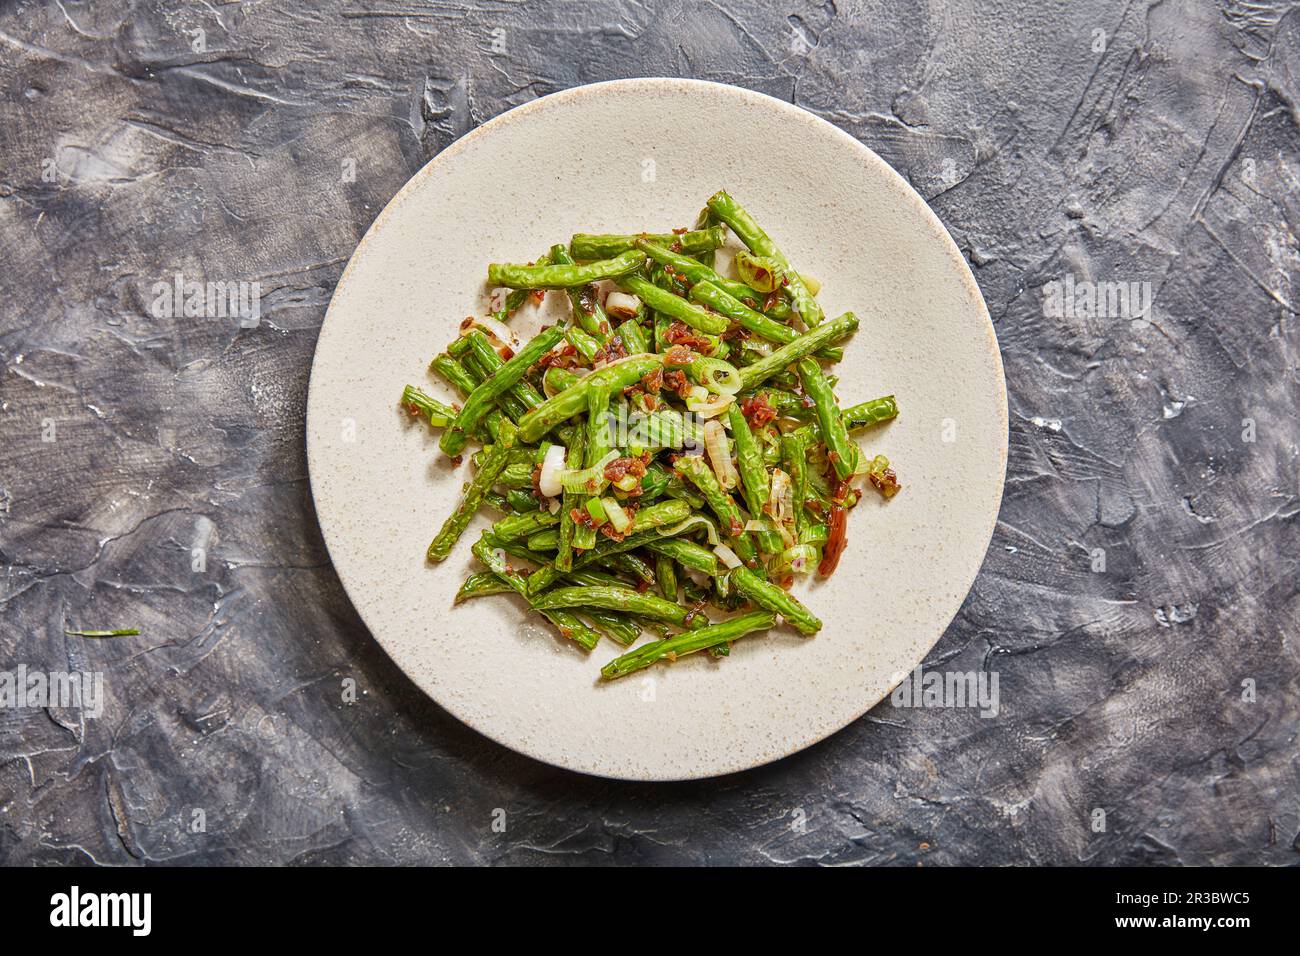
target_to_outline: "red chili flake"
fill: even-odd
[[[643,400],[644,407],[646,412],[653,412],[658,409],[660,403],[658,398],[654,395],[646,394]]]
[[[641,379],[641,383],[647,393],[653,395],[657,395],[660,391],[663,385],[664,379],[664,373],[662,367],[658,367],[645,375]]]
[[[549,367],[568,368],[578,365],[578,353],[572,345],[566,344],[563,348],[557,351],[553,350],[542,356],[532,368],[544,370]]]
[[[626,476],[642,477],[646,472],[650,457],[647,453],[636,457],[620,457],[611,462],[605,467],[604,474],[605,478],[611,482],[616,482]]]
[[[513,349],[508,345],[503,345],[496,350],[502,359],[507,361],[514,357],[515,353]]]
[[[544,299],[546,291],[545,289],[535,289],[529,291],[528,297],[535,306],[540,306],[540,305]]]
[[[587,527],[594,527],[594,518],[584,509],[575,508],[570,510],[569,514],[571,519],[575,524]]]
[[[674,320],[663,333],[665,341],[674,346],[681,346],[702,351],[710,348],[712,344],[708,338],[694,330],[679,320]],[[677,362],[676,364],[687,364],[687,362]]]
[[[472,316],[467,316],[460,324],[460,329],[463,331],[469,328],[474,324],[475,320]]]
[[[761,428],[773,421],[778,417],[777,411],[770,403],[765,395],[761,393],[744,400],[741,404],[741,411],[752,428]]]
[[[670,251],[680,253],[683,251],[683,247],[680,241],[674,241],[669,247]]]
[[[889,499],[898,493],[902,487],[898,482],[894,469],[886,467],[882,472],[868,472],[868,479],[884,498]]]
[[[421,417],[421,409],[414,403],[408,403],[406,407],[410,415],[414,417]]]
[[[831,508],[828,523],[828,538],[823,550],[823,556],[818,568],[819,575],[830,576],[836,568],[846,545],[846,539],[847,511],[843,506],[836,505]]]
[[[772,309],[778,304],[780,297],[776,290],[775,290],[767,295],[763,303],[762,311],[766,312]]]
[[[730,324],[720,337],[724,340],[737,342],[747,340],[750,336],[750,332],[742,326],[738,324]]]
[[[691,230],[686,227],[680,227],[678,228],[674,228],[672,231],[674,235],[681,235]]]
[[[579,308],[585,313],[590,315],[595,313],[598,300],[598,290],[594,284],[589,284],[582,287],[577,296],[577,303]]]
[[[453,468],[458,468],[462,464],[463,460],[463,456],[457,455],[450,459]]]
[[[651,583],[643,579],[639,579],[635,587],[636,591],[643,594],[650,589]]]
[[[593,357],[593,365],[614,361],[626,357],[628,353],[620,335],[610,337],[597,351]]]
[[[685,394],[692,386],[682,371],[675,369],[667,371],[664,375],[664,385],[679,395],[679,397],[684,397]]]

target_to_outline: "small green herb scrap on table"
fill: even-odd
[[[445,560],[477,511],[485,506],[502,515],[471,549],[485,569],[466,578],[455,601],[502,593],[519,595],[564,636],[589,651],[604,636],[628,648],[648,629],[657,639],[627,651],[601,668],[608,680],[698,651],[726,657],[732,641],[784,621],[807,635],[823,626],[813,612],[788,592],[797,575],[833,573],[846,546],[846,522],[866,482],[888,500],[901,488],[887,458],[862,451],[850,434],[897,417],[893,395],[840,408],[824,363],[837,362],[859,322],[852,312],[828,319],[815,299],[821,284],[796,270],[755,220],[724,191],[710,198],[695,227],[664,234],[576,235],[530,264],[491,264],[487,283],[510,291],[490,317],[462,322],[461,334],[429,367],[463,396],[455,407],[407,385],[401,402],[441,432],[440,449],[457,461],[472,440],[474,476],[426,552],[430,562]],[[548,289],[567,294],[571,318],[518,346],[507,323],[527,301],[539,302]],[[746,248],[735,253],[732,278],[715,271],[715,255],[730,230]]]

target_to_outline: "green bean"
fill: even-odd
[[[527,300],[534,290],[530,289],[513,289],[506,298],[503,309],[493,313],[493,317],[502,322],[508,321]],[[546,254],[537,259],[534,265],[539,266],[549,264],[552,260]]]
[[[458,591],[454,599],[455,605],[476,597],[507,593],[511,593],[513,589],[508,584],[495,574],[489,571],[474,573],[467,577]]]
[[[897,417],[898,411],[894,396],[890,395],[858,404],[843,410],[842,415],[845,423],[849,431],[855,431],[871,425]]]
[[[471,374],[459,361],[444,352],[435,357],[430,364],[430,371],[439,375],[455,387],[463,397],[470,395],[481,381]],[[488,437],[495,441],[503,415],[499,410],[493,409],[484,420],[483,425]]]
[[[479,329],[473,329],[463,338],[469,342],[470,351],[487,377],[493,376],[504,366],[505,361],[488,339]],[[540,406],[544,400],[534,387],[525,380],[521,379],[511,386],[509,394],[514,395],[527,410]]]
[[[797,628],[802,634],[813,634],[822,628],[822,622],[792,596],[776,585],[763,580],[748,568],[741,567],[730,571],[731,581],[743,596],[767,610],[781,615],[784,620]]]
[[[546,389],[552,394],[556,394],[561,391],[580,381],[580,377],[570,370],[554,366],[547,368],[543,376],[543,382]]]
[[[715,577],[718,573],[718,561],[716,555],[708,549],[686,538],[665,536],[656,541],[648,541],[644,546],[649,550],[659,555],[671,558],[684,567]]]
[[[691,298],[721,314],[762,338],[772,342],[787,344],[798,338],[799,334],[794,328],[776,321],[762,313],[752,309],[720,287],[708,282],[702,282],[693,286],[690,291]],[[827,346],[818,350],[817,355],[831,361],[840,361],[843,356],[843,349]]]
[[[575,524],[571,512],[579,506],[581,496],[576,492],[563,491],[560,511],[561,519],[555,566],[562,571],[568,571],[572,566],[572,549],[575,533]],[[566,467],[571,470],[583,467],[585,459],[586,441],[585,432],[579,430],[567,449]]]
[[[540,609],[553,609],[594,607],[634,614],[643,617],[693,629],[708,626],[708,620],[700,614],[688,619],[688,609],[651,594],[639,592],[631,588],[607,586],[603,587],[575,586],[554,589],[536,597],[534,606]]]
[[[529,602],[530,606],[536,607],[528,593],[524,577],[511,569],[496,552],[496,548],[502,545],[486,531],[472,548],[475,557]],[[563,637],[573,640],[586,650],[591,650],[599,642],[599,635],[584,624],[576,615],[563,609],[549,610],[539,609],[547,619],[555,625]]]
[[[578,260],[606,259],[632,249],[638,239],[648,240],[664,246],[679,245],[681,251],[689,255],[714,250],[725,242],[725,232],[720,226],[711,227],[677,234],[652,234],[610,235],[576,234],[572,236],[569,248],[571,255]]]
[[[596,292],[595,286],[589,284],[568,290],[572,318],[579,328],[592,338],[596,339],[598,344],[603,343],[607,337],[610,323]],[[550,257],[553,263],[564,265],[571,265],[575,263],[565,246],[557,244],[551,248]]]
[[[729,419],[737,458],[737,469],[740,473],[742,495],[751,516],[757,519],[763,516],[763,509],[770,495],[770,484],[765,463],[746,418],[734,402],[728,410]],[[770,554],[783,550],[780,536],[772,531],[761,531],[756,534],[756,540],[761,550]]]
[[[559,522],[559,516],[543,511],[532,511],[504,518],[494,523],[492,531],[494,536],[502,540],[513,540],[527,537],[537,532],[555,527]]]
[[[556,264],[537,266],[495,263],[488,265],[488,285],[519,289],[552,289],[580,287],[599,280],[615,278],[639,268],[645,259],[640,250],[630,249],[614,257],[581,265]]]
[[[690,505],[686,502],[674,499],[655,503],[641,508],[634,514],[627,534],[634,534],[680,523],[690,516]]]
[[[567,342],[572,345],[585,362],[591,363],[602,346],[601,341],[578,326],[570,326],[564,329],[564,336]],[[547,369],[551,371],[555,369]]]
[[[653,541],[666,540],[659,530],[662,526],[679,523],[689,515],[690,506],[684,502],[669,499],[639,509],[633,517],[629,530],[620,541],[606,537],[574,560],[572,567],[576,570],[607,559],[612,555],[629,551]],[[545,565],[537,570],[528,580],[529,593],[536,594],[545,589],[559,579],[563,572],[552,565]]]
[[[587,569],[573,571],[565,575],[565,579],[576,585],[597,586],[609,586],[622,587],[627,586],[628,582],[614,575],[599,571]]]
[[[610,557],[610,563],[613,568],[629,576],[652,586],[656,583],[654,569],[644,560],[631,551]]]
[[[676,602],[678,598],[678,587],[675,564],[669,556],[662,554],[655,554],[655,576],[662,596],[667,600]]]
[[[610,680],[627,675],[665,659],[674,661],[683,656],[737,639],[753,632],[768,629],[775,624],[775,615],[768,611],[755,611],[710,626],[644,645],[619,657],[602,667],[602,676]]]
[[[630,318],[619,326],[616,334],[620,337],[626,348],[627,354],[649,353],[652,349],[644,331],[635,318]]]
[[[503,421],[497,442],[468,486],[461,502],[448,518],[429,546],[427,553],[428,560],[438,562],[446,558],[478,509],[484,496],[505,468],[509,452],[513,448],[516,437],[515,427],[508,422]]]
[[[804,321],[810,328],[818,325],[824,320],[824,313],[807,287],[801,276],[790,268],[789,262],[782,252],[746,210],[724,191],[720,191],[707,202],[709,207],[719,219],[726,223],[754,254],[775,260],[785,270],[788,290],[794,306]]]
[[[657,263],[671,268],[675,272],[686,277],[692,283],[710,283],[729,292],[734,297],[741,300],[747,298],[754,302],[758,301],[754,291],[742,283],[724,277],[708,266],[691,257],[676,253],[653,241],[642,239],[637,241],[636,246]]]
[[[849,436],[831,388],[817,362],[811,358],[804,358],[798,364],[798,370],[804,385],[805,392],[813,399],[822,437],[828,447],[828,457],[838,477],[843,481],[852,475],[857,465],[859,452],[858,447]]]
[[[402,403],[413,415],[424,417],[432,427],[444,427],[452,422],[456,415],[455,409],[431,397],[415,386],[406,385],[403,392]]]
[[[725,317],[706,310],[669,291],[660,288],[639,275],[632,274],[621,277],[618,281],[619,287],[638,296],[648,307],[680,321],[695,330],[713,335],[720,335],[728,329],[729,323]]]
[[[692,418],[688,418],[676,410],[668,407],[663,407],[629,421],[629,427],[627,431],[626,446],[630,454],[638,455],[663,449],[686,450],[703,447],[703,435],[701,426]]]
[[[852,312],[847,312],[837,318],[822,324],[777,349],[769,356],[741,369],[742,390],[751,390],[799,360],[808,356],[827,344],[858,329],[858,320]]]
[[[744,521],[740,511],[731,497],[722,487],[714,473],[702,456],[683,455],[674,462],[674,467],[677,472],[692,481],[700,491],[708,505],[718,518],[724,535],[731,537],[738,537],[744,534]]]
[[[662,366],[661,360],[656,356],[640,355],[626,358],[612,363],[579,380],[531,411],[520,420],[520,434],[524,441],[535,442],[550,430],[573,416],[587,410],[587,390],[604,384],[612,395],[637,382],[645,375]]]
[[[559,541],[559,529],[552,527],[537,532],[529,536],[525,542],[529,550],[540,552],[557,550]]]
[[[796,537],[800,534],[806,522],[805,508],[808,491],[808,471],[806,459],[807,449],[807,440],[801,429],[782,436],[782,445],[783,459],[791,479],[793,505]]]
[[[498,396],[504,393],[523,377],[528,370],[562,338],[564,332],[556,326],[540,333],[495,372],[492,376],[476,387],[467,398],[455,422],[445,430],[440,440],[440,448],[449,456],[458,455],[464,446],[468,435],[488,412]]]
[[[622,645],[627,646],[635,642],[642,632],[641,626],[630,618],[618,612],[600,608],[584,608],[583,613],[601,633]]]

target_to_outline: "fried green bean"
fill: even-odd
[[[775,343],[787,344],[797,339],[800,335],[794,328],[776,321],[764,314],[749,307],[727,291],[710,282],[701,282],[691,288],[690,297],[701,304],[707,306],[762,338]],[[843,350],[837,347],[826,346],[816,351],[819,356],[831,361],[839,361],[843,356]]]
[[[545,610],[592,607],[603,608],[661,621],[681,627],[700,628],[708,626],[708,620],[700,614],[688,619],[689,609],[651,594],[639,592],[631,588],[608,586],[575,586],[554,589],[538,596],[533,603],[536,608]]]
[[[467,398],[455,421],[444,432],[440,440],[440,447],[445,454],[455,457],[463,450],[468,436],[488,412],[498,396],[510,389],[536,362],[559,342],[564,333],[557,326],[540,333],[504,364],[489,378],[477,386]]]
[[[667,600],[676,602],[678,598],[678,586],[675,563],[667,554],[655,554],[655,576],[661,595]]]
[[[892,419],[898,415],[898,409],[894,396],[890,395],[865,402],[843,409],[842,416],[849,431],[855,431],[882,422]]]
[[[640,267],[645,259],[640,250],[630,249],[614,257],[579,265],[571,264],[527,265],[495,263],[488,266],[488,285],[501,286],[517,289],[563,289],[581,287],[603,279],[612,279],[630,272]]]
[[[548,432],[568,419],[586,410],[588,390],[605,385],[612,394],[636,383],[644,376],[662,367],[662,362],[657,356],[637,355],[614,362],[579,380],[531,411],[520,420],[520,433],[522,441],[535,442]]]
[[[729,323],[725,317],[706,310],[669,291],[660,288],[639,275],[631,274],[618,279],[619,286],[628,292],[637,295],[649,308],[678,320],[697,331],[713,335],[720,335],[728,329]]]
[[[812,634],[821,629],[823,623],[795,598],[778,586],[763,580],[748,568],[741,567],[731,571],[728,575],[738,591],[749,600],[767,610],[778,614],[804,634]]]
[[[775,624],[775,616],[770,610],[752,612],[676,636],[646,644],[615,659],[602,667],[602,677],[611,680],[629,674],[663,660],[674,661],[681,657],[731,641],[752,633],[770,628]]]
[[[693,255],[717,249],[725,240],[725,231],[717,225],[682,233],[656,234],[645,233],[626,235],[592,234],[574,234],[569,245],[570,254],[577,260],[607,259],[633,249],[638,239],[651,241],[664,246],[677,245],[684,254]]]
[[[745,417],[738,406],[733,404],[728,411],[741,485],[742,496],[752,517],[761,519],[770,491],[770,481],[761,451]],[[783,550],[780,535],[772,531],[761,531],[756,534],[756,542],[762,551],[772,554]]]
[[[587,626],[574,614],[564,609],[538,609],[529,596],[523,576],[509,568],[508,564],[496,552],[501,545],[486,531],[473,546],[472,551],[477,559],[529,602],[530,606],[541,611],[543,615],[556,626],[562,636],[573,641],[589,652],[599,641],[599,634]]]
[[[439,562],[445,559],[466,528],[481,504],[484,496],[505,468],[510,451],[514,446],[516,435],[514,425],[503,421],[498,439],[468,486],[461,502],[447,519],[427,550],[428,561]]]
[[[814,401],[816,414],[822,437],[827,446],[829,459],[838,477],[844,481],[853,474],[858,462],[859,449],[849,435],[832,390],[817,362],[811,358],[804,358],[798,364],[798,370],[806,392]]]
[[[491,571],[473,573],[463,582],[454,599],[455,604],[477,597],[513,592],[511,586]]]
[[[611,325],[596,292],[596,287],[590,283],[585,285],[568,289],[572,317],[578,328],[597,342],[597,347],[606,339]],[[574,260],[563,245],[556,245],[551,248],[550,258],[553,263],[563,265],[574,265]]]
[[[743,283],[723,277],[712,268],[689,256],[673,252],[663,245],[647,239],[639,239],[636,243],[637,248],[643,251],[658,264],[669,267],[692,283],[710,283],[726,291],[739,300],[748,299],[755,302],[761,301],[755,292]]]
[[[807,326],[812,327],[819,325],[824,320],[824,313],[800,275],[791,269],[789,262],[782,252],[748,212],[724,191],[720,191],[708,200],[708,206],[721,221],[726,223],[741,240],[754,254],[774,260],[785,270],[787,287],[793,304]]]
[[[742,391],[753,389],[795,362],[810,355],[826,345],[858,329],[858,320],[852,312],[847,312],[835,319],[825,322],[772,352],[772,354],[741,369]]]

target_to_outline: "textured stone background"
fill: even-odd
[[[11,863],[769,862],[822,863],[1300,863],[1297,608],[1297,355],[1300,15],[1284,2],[973,2],[448,3],[439,0],[165,3],[4,2],[0,20],[0,667],[103,670],[109,700],[99,720],[72,710],[0,709],[0,861]],[[844,128],[885,157],[928,198],[973,263],[1002,343],[1011,404],[1010,474],[998,529],[974,591],[927,664],[1000,673],[1003,714],[882,707],[825,743],[775,765],[721,780],[658,787],[587,779],[536,764],[484,741],[422,697],[373,644],[332,574],[312,512],[303,449],[305,390],[314,341],[336,278],[375,214],[415,170],[458,136],[509,107],[578,83],[631,75],[694,76],[747,86],[798,103]],[[255,330],[229,320],[152,317],[150,286],[180,270],[189,278],[261,281],[265,317]],[[1042,286],[1069,273],[1082,280],[1152,283],[1151,320],[1044,318]],[[141,626],[142,636],[99,642],[64,636],[65,627]],[[356,182],[340,183],[342,156],[356,158]],[[340,700],[347,677],[363,690],[355,705]],[[191,548],[207,549],[206,570],[192,571]],[[494,808],[506,810],[506,833],[492,831]]]

